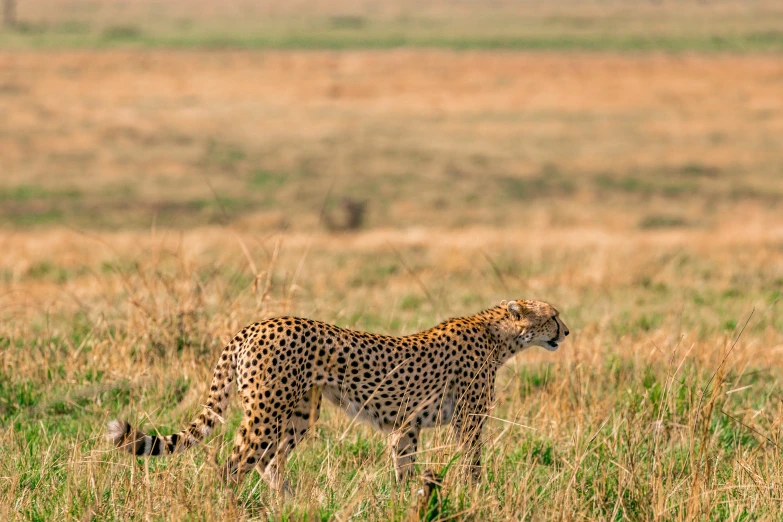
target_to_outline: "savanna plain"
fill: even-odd
[[[189,16],[184,3],[170,2],[166,16],[152,16],[135,3],[122,22],[75,2],[19,3],[20,14],[37,20],[0,35],[0,520],[214,520],[218,519],[335,520],[779,520],[783,511],[783,218],[783,66],[776,4],[690,3],[681,11],[634,1],[615,11],[553,3],[546,12],[465,2],[453,17],[437,2],[419,18],[384,6],[368,14],[349,1],[320,6],[305,20],[281,8],[262,41],[249,21]],[[311,435],[288,459],[286,472],[294,494],[278,498],[254,472],[238,487],[224,487],[213,462],[226,459],[241,412],[233,407],[205,445],[170,458],[143,460],[114,451],[105,440],[107,421],[120,417],[150,432],[176,432],[199,410],[221,348],[244,324],[288,313],[382,334],[406,335],[455,316],[472,314],[511,298],[545,299],[558,307],[573,333],[554,354],[535,347],[511,360],[497,380],[497,403],[484,434],[484,469],[480,485],[470,485],[447,429],[425,431],[417,468],[438,473],[443,485],[421,509],[420,478],[397,486],[383,436],[326,405]],[[689,19],[704,22],[689,32]]]

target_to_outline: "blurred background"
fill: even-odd
[[[200,452],[183,458],[180,468],[157,461],[134,475],[119,456],[104,456],[103,421],[122,415],[171,433],[199,406],[218,350],[241,326],[269,316],[292,313],[377,333],[404,335],[453,316],[475,313],[508,298],[539,298],[558,305],[573,334],[555,355],[532,349],[516,359],[499,377],[497,416],[535,428],[527,431],[490,421],[485,493],[466,492],[466,512],[503,520],[526,512],[534,518],[643,519],[689,518],[778,517],[783,468],[777,455],[783,412],[779,392],[783,376],[783,145],[783,2],[770,0],[400,0],[260,1],[238,0],[2,0],[4,20],[0,36],[0,446],[10,449],[0,468],[0,519],[21,513],[28,519],[190,517],[265,516],[269,493],[250,480],[238,506],[211,483]],[[292,482],[310,493],[291,516],[402,518],[412,497],[390,487],[383,435],[356,428],[328,409],[312,443],[293,460]],[[716,409],[703,412],[705,390],[714,390]]]
[[[0,218],[6,227],[68,226],[104,230],[229,224],[256,230],[360,229],[464,226],[515,227],[521,225],[622,227],[631,230],[713,226],[767,212],[781,199],[783,73],[779,54],[783,47],[783,5],[772,1],[655,2],[642,0],[529,2],[340,0],[327,2],[3,0],[16,10],[0,35],[0,173]]]

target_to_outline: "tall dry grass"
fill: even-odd
[[[748,520],[778,518],[781,506],[780,424],[783,412],[779,391],[783,354],[778,298],[783,274],[779,253],[782,231],[768,223],[727,229],[721,236],[698,229],[627,234],[608,231],[545,228],[522,235],[515,229],[378,231],[342,235],[293,233],[267,237],[223,228],[193,230],[186,233],[88,233],[54,230],[4,236],[1,256],[5,270],[2,297],[0,407],[2,458],[0,465],[0,516],[5,519],[146,519],[151,518],[416,519],[419,482],[396,486],[383,437],[328,407],[309,441],[295,450],[286,468],[296,495],[284,501],[274,496],[254,473],[236,491],[219,484],[211,461],[225,458],[239,416],[232,412],[220,432],[202,447],[171,459],[141,460],[114,452],[103,439],[106,420],[120,416],[165,433],[178,429],[200,407],[217,353],[232,333],[248,322],[277,314],[294,313],[360,329],[403,335],[450,316],[473,313],[506,297],[539,297],[558,304],[574,333],[556,354],[529,351],[515,359],[498,378],[498,402],[485,434],[485,470],[481,486],[472,489],[462,477],[459,459],[448,471],[430,517],[512,519]],[[446,429],[426,432],[418,469],[443,470],[453,455]]]

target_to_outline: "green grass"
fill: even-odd
[[[638,227],[641,229],[660,229],[686,227],[690,225],[685,218],[679,216],[671,215],[654,214],[646,216],[639,222]]]
[[[199,35],[176,35],[154,36],[129,28],[114,28],[107,33],[91,36],[75,36],[58,33],[28,34],[0,37],[0,47],[40,49],[85,48],[105,49],[114,48],[239,49],[339,50],[360,49],[390,49],[407,47],[420,48],[438,48],[456,50],[482,50],[632,52],[660,51],[674,53],[693,52],[783,52],[783,32],[775,32],[739,35],[691,36],[588,36],[584,37],[552,36],[526,37],[522,36],[494,37],[489,36],[439,37],[424,37],[388,34],[375,35],[309,34],[296,34],[274,37],[259,35],[238,35],[230,33],[215,33]]]
[[[491,164],[455,181],[447,169],[439,170],[427,181],[414,176],[385,174],[382,170],[377,176],[363,176],[361,170],[352,171],[339,185],[355,199],[368,201],[367,221],[370,228],[378,226],[408,226],[408,215],[389,216],[389,204],[406,198],[418,201],[419,206],[432,209],[434,222],[447,226],[504,223],[522,202],[525,207],[575,201],[588,196],[590,201],[605,201],[627,206],[634,214],[637,229],[649,230],[702,227],[716,219],[711,207],[741,202],[758,203],[772,207],[783,200],[783,191],[772,172],[751,184],[743,179],[751,170],[744,168],[715,176],[712,168],[687,164],[674,169],[655,166],[630,172],[562,171],[551,164],[532,175],[508,174]],[[189,196],[183,196],[176,185],[161,186],[154,196],[114,185],[56,189],[28,184],[0,186],[0,223],[18,227],[40,227],[45,225],[62,224],[87,229],[148,228],[153,219],[160,228],[176,228],[208,224],[228,224],[263,212],[284,211],[287,219],[281,219],[279,228],[285,228],[289,222],[310,226],[324,206],[329,212],[339,212],[339,196],[328,192],[333,183],[329,178],[263,168],[263,155],[232,145],[211,143],[196,164],[189,167],[196,175],[188,187]],[[662,201],[676,205],[687,203],[687,209],[660,211]],[[439,187],[450,183],[451,189],[446,198]],[[357,274],[353,282],[360,284],[365,275]],[[408,156],[399,162],[412,164],[416,161]],[[695,216],[690,213],[694,206],[701,209]],[[466,218],[475,209],[482,213]]]
[[[0,201],[11,202],[25,202],[38,199],[59,198],[78,199],[81,195],[79,191],[75,189],[65,189],[59,190],[37,185],[27,185],[23,184],[5,188],[7,187],[0,188]]]
[[[486,437],[496,441],[485,448],[486,473],[478,490],[467,487],[460,477],[459,459],[444,481],[440,517],[454,516],[464,510],[491,517],[520,512],[531,518],[548,518],[563,508],[590,518],[648,519],[651,507],[662,501],[668,518],[687,517],[689,489],[676,486],[701,476],[711,509],[701,513],[705,519],[723,520],[722,505],[747,506],[742,490],[721,487],[737,480],[734,474],[739,459],[767,481],[777,481],[776,448],[761,435],[772,429],[772,418],[752,419],[736,411],[780,409],[774,396],[780,376],[755,381],[732,375],[708,385],[713,369],[688,364],[679,369],[659,363],[639,366],[626,362],[617,373],[556,362],[526,366],[514,380],[524,392],[524,402],[515,394],[505,397],[493,415],[506,419],[516,409],[530,419],[555,404],[574,413],[558,423],[558,429],[533,431],[491,421]],[[107,447],[100,439],[107,411],[117,414],[132,404],[140,411],[153,411],[157,429],[167,434],[187,421],[193,408],[179,408],[190,383],[173,377],[177,367],[190,359],[184,355],[169,355],[171,379],[160,387],[116,384],[97,388],[84,376],[68,386],[59,378],[29,382],[4,374],[0,380],[0,404],[15,404],[14,409],[0,408],[6,454],[0,472],[15,479],[0,486],[0,496],[21,499],[23,518],[46,519],[93,514],[100,519],[138,518],[141,511],[161,516],[167,513],[200,518],[208,515],[189,506],[212,504],[216,510],[235,509],[247,516],[297,519],[303,516],[327,517],[351,512],[362,520],[406,518],[416,498],[410,487],[394,485],[386,458],[384,437],[360,426],[351,429],[346,439],[340,438],[346,423],[329,407],[315,437],[294,453],[288,467],[291,483],[305,495],[312,487],[321,492],[318,499],[296,496],[276,511],[276,500],[256,476],[250,476],[232,500],[198,450],[184,456],[148,461],[113,453],[100,457]],[[727,389],[751,383],[753,387],[740,395],[720,397],[708,419],[700,417],[699,399],[717,385]],[[208,447],[225,456],[240,414],[233,409],[222,432]],[[437,470],[456,448],[452,447],[422,458]],[[774,497],[757,497],[756,514],[776,512]],[[425,435],[425,449],[448,444],[442,432]],[[134,490],[155,492],[148,507]],[[66,361],[67,353],[49,362]],[[693,453],[703,451],[703,459],[696,459]],[[355,487],[366,500],[356,499]],[[706,421],[702,438],[698,429]],[[742,424],[723,412],[739,417]]]
[[[445,16],[433,19],[385,20],[354,16],[338,16],[327,18],[281,18],[273,22],[262,19],[231,24],[219,20],[213,23],[176,24],[169,20],[141,20],[135,23],[103,25],[74,21],[57,23],[23,22],[14,30],[0,31],[0,48],[20,49],[105,48],[136,48],[227,49],[388,49],[406,47],[461,50],[594,51],[644,52],[655,51],[678,53],[687,52],[779,52],[783,50],[783,31],[774,28],[762,16],[750,21],[744,20],[738,29],[725,19],[706,11],[699,19],[706,29],[689,30],[688,18],[679,19],[671,14],[661,18],[663,29],[650,25],[651,29],[625,29],[629,24],[632,28],[640,23],[637,18],[610,20],[595,18],[585,27],[576,27],[555,19],[548,24],[536,17],[528,19],[515,15],[505,18],[479,16],[473,21]],[[714,23],[704,24],[705,19]]]
[[[99,519],[254,517],[275,520],[348,518],[404,520],[415,516],[421,482],[395,485],[386,449],[386,437],[348,419],[328,404],[311,437],[288,459],[287,474],[297,494],[282,503],[253,472],[236,491],[217,482],[211,458],[225,459],[241,414],[234,401],[222,427],[203,447],[172,458],[143,460],[113,451],[103,439],[106,420],[123,416],[153,432],[170,433],[182,427],[200,406],[221,343],[241,324],[293,307],[293,312],[368,331],[401,334],[428,326],[445,316],[476,312],[502,284],[481,252],[468,251],[458,264],[442,265],[454,252],[413,245],[397,246],[397,256],[322,244],[307,247],[309,260],[297,283],[299,298],[289,299],[291,279],[284,267],[295,266],[303,251],[295,248],[264,269],[273,271],[270,286],[253,284],[242,257],[203,255],[195,262],[163,245],[142,240],[103,259],[79,259],[82,270],[68,269],[56,251],[32,264],[21,279],[10,281],[35,293],[37,285],[50,284],[44,296],[59,295],[57,288],[82,288],[79,310],[63,304],[23,322],[4,321],[0,329],[0,441],[5,451],[0,463],[1,516],[38,520],[92,517]],[[483,481],[476,489],[467,484],[459,456],[446,473],[442,471],[459,451],[445,429],[425,431],[419,468],[446,475],[427,512],[442,517],[549,519],[564,514],[589,519],[650,519],[655,512],[664,518],[716,520],[751,512],[758,518],[776,517],[779,499],[775,489],[758,489],[758,483],[779,484],[782,478],[776,425],[783,412],[778,392],[783,374],[768,351],[753,348],[776,343],[782,326],[769,291],[780,277],[762,256],[750,265],[739,263],[731,249],[718,246],[699,257],[687,246],[675,248],[641,242],[625,261],[625,274],[616,273],[602,288],[575,289],[557,274],[584,274],[583,256],[592,249],[543,250],[537,263],[515,248],[497,257],[507,279],[549,280],[547,294],[568,303],[560,308],[574,333],[557,353],[529,352],[515,359],[497,378],[498,403],[487,426]],[[699,286],[705,305],[682,304],[690,289]],[[232,252],[231,241],[221,237],[207,252]],[[739,336],[751,303],[761,303],[746,330]],[[249,243],[252,258],[264,259],[266,247]],[[447,310],[433,311],[421,285]],[[704,278],[704,268],[713,265],[730,269]],[[74,277],[63,282],[54,276],[60,270],[70,270]],[[360,267],[362,285],[339,284],[353,278]],[[654,256],[659,260],[653,273],[644,262]],[[398,262],[404,258],[419,280]],[[330,303],[306,297],[314,291]],[[671,263],[677,271],[661,270]]]

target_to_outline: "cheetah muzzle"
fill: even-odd
[[[227,480],[237,483],[255,467],[273,489],[288,489],[282,475],[286,457],[319,418],[322,396],[354,418],[390,435],[395,474],[399,482],[412,473],[421,429],[449,424],[475,478],[480,475],[481,457],[480,435],[493,402],[495,373],[510,357],[534,345],[554,352],[570,332],[556,309],[546,302],[514,299],[469,317],[451,319],[425,331],[400,338],[350,330],[312,320],[293,317],[273,318],[244,327],[225,347],[216,366],[206,404],[194,420],[182,431],[168,436],[143,434],[124,421],[111,421],[107,437],[118,447],[137,456],[169,455],[185,450],[205,439],[224,417],[234,381],[245,413],[236,434],[233,449],[220,474]]]

